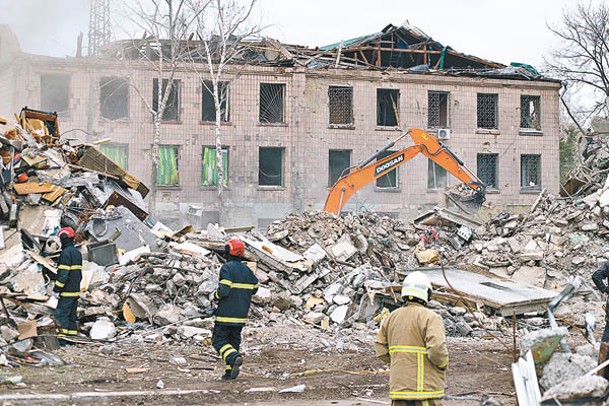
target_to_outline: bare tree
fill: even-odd
[[[606,116],[608,112],[609,90],[609,28],[609,5],[605,2],[595,3],[591,2],[587,4],[579,3],[574,10],[564,10],[562,21],[558,27],[548,27],[560,40],[561,46],[552,52],[550,60],[546,60],[550,72],[567,83],[569,93],[575,93],[587,89],[593,99],[588,111],[584,111],[583,119],[586,120],[592,117],[602,115]],[[577,118],[563,98],[561,98],[569,114],[582,133],[585,133],[578,122]]]
[[[139,0],[134,3],[129,1],[130,21],[145,34],[141,39],[132,39],[130,47],[123,51],[131,54],[122,56],[124,60],[131,64],[143,64],[147,68],[155,71],[157,80],[153,94],[153,100],[148,100],[140,88],[131,79],[130,84],[134,89],[151,115],[153,126],[151,150],[151,182],[149,208],[151,213],[155,213],[156,209],[157,187],[157,176],[159,168],[159,146],[161,139],[163,122],[175,106],[170,106],[168,102],[174,93],[180,92],[175,82],[176,72],[179,66],[188,60],[189,47],[188,43],[189,27],[198,17],[192,13],[192,8],[187,6],[191,0]],[[129,72],[134,72],[135,66],[130,66]]]
[[[191,15],[196,16],[196,28],[197,52],[190,53],[193,70],[197,73],[204,88],[213,95],[215,114],[215,137],[218,203],[222,214],[224,181],[227,174],[224,173],[221,134],[222,121],[227,119],[229,105],[227,100],[230,89],[223,81],[227,65],[234,64],[244,48],[242,43],[245,38],[259,34],[263,28],[259,25],[249,23],[252,12],[258,0],[239,1],[235,0],[190,0]]]

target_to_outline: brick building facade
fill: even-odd
[[[224,157],[228,175],[221,221],[227,226],[254,225],[261,227],[292,212],[322,208],[330,186],[344,169],[363,160],[411,126],[448,137],[443,142],[489,185],[486,200],[498,207],[531,204],[542,189],[557,193],[559,188],[559,81],[515,75],[447,74],[446,68],[421,72],[404,69],[359,69],[346,67],[314,69],[309,66],[267,66],[246,64],[228,67],[224,79],[228,94],[221,139],[226,148]],[[0,27],[0,115],[10,116],[24,106],[60,112],[60,130],[68,137],[89,141],[112,138],[102,149],[147,185],[157,180],[157,216],[171,227],[187,223],[200,227],[220,218],[211,152],[215,141],[209,95],[192,67],[184,65],[176,74],[177,86],[162,126],[161,155],[167,164],[166,172],[154,179],[151,174],[152,119],[142,98],[151,103],[156,85],[155,73],[137,61],[126,63],[108,58],[56,58],[24,54],[6,26]],[[345,210],[369,209],[407,218],[433,206],[446,204],[443,190],[460,182],[421,155],[398,168],[395,172],[360,190],[348,203]],[[391,150],[411,144],[405,139]]]

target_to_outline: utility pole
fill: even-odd
[[[111,37],[110,16],[110,0],[90,0],[90,19],[88,37],[88,55],[93,56],[98,55],[102,47],[109,42]]]

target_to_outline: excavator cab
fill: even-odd
[[[357,192],[360,188],[395,169],[399,166],[422,153],[430,159],[463,182],[458,191],[451,191],[447,193],[448,198],[464,211],[470,214],[477,212],[485,200],[485,184],[471,171],[465,165],[453,152],[435,137],[420,129],[412,128],[404,133],[371,156],[353,168],[348,174],[341,176],[330,191],[323,209],[338,215],[351,196]],[[415,144],[377,160],[379,156],[391,148],[406,135],[410,135]]]

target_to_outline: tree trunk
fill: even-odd
[[[159,150],[159,146],[161,131],[160,115],[156,114],[154,117],[153,126],[153,140],[151,148],[151,177],[149,205],[149,214],[156,216],[157,198],[157,178],[158,168]]]

